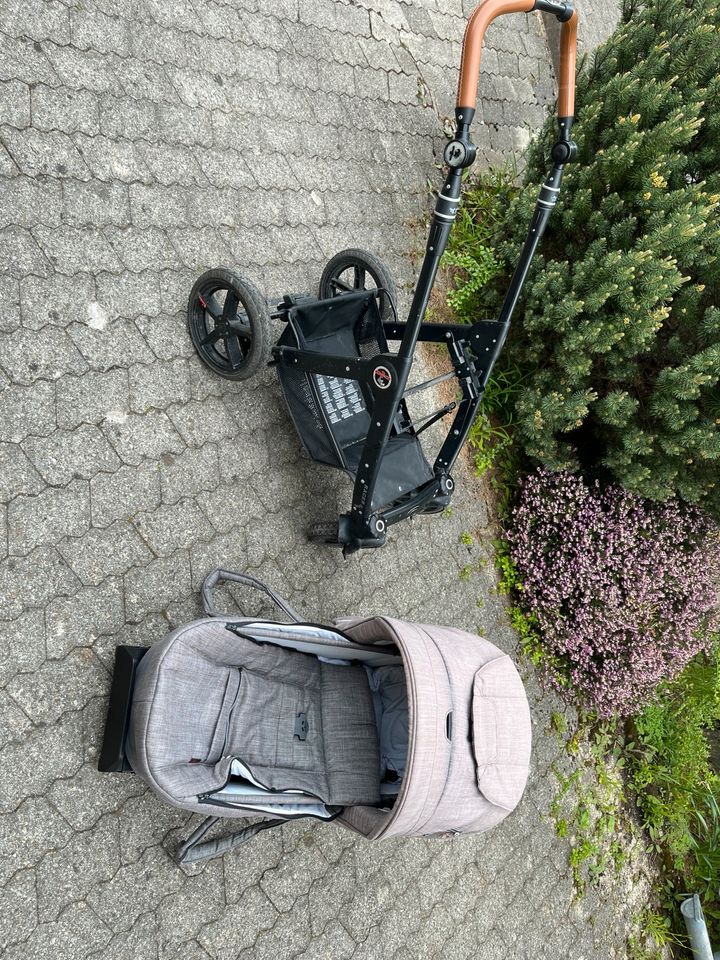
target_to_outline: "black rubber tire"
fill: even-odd
[[[381,315],[383,320],[388,321],[394,318],[393,308],[397,302],[397,288],[388,267],[377,257],[365,250],[349,248],[333,256],[324,269],[319,286],[319,299],[327,299],[355,289],[365,289],[365,274],[369,274],[376,288],[385,290],[387,295],[382,298]],[[353,284],[343,284],[346,289],[339,288],[332,283],[337,281],[342,273],[356,267]]]
[[[194,284],[189,298],[187,314],[188,332],[201,362],[216,374],[230,380],[241,381],[253,377],[269,360],[271,340],[271,321],[265,300],[257,288],[234,271],[222,267],[204,272]],[[232,292],[237,300],[234,310],[230,307],[233,317],[226,318],[224,304],[220,323],[227,321],[227,328],[232,330],[242,325],[244,333],[227,336],[218,336],[212,343],[207,339],[217,332],[218,320],[201,302],[201,298],[207,303],[209,298],[222,291]]]

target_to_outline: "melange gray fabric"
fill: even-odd
[[[198,796],[224,787],[234,758],[241,759],[257,782],[272,790],[298,789],[331,805],[372,804],[379,800],[379,755],[372,701],[364,669],[360,666],[323,663],[314,656],[268,643],[259,644],[226,630],[223,620],[198,621],[174,632],[148,652],[139,665],[134,693],[127,750],[131,764],[169,803],[195,810]],[[306,722],[305,740],[297,736],[300,717]]]
[[[342,618],[335,625],[363,645],[392,641],[402,654],[407,684],[409,736],[406,770],[396,802],[383,811],[360,804],[344,810],[340,821],[372,839],[454,832],[482,832],[498,824],[519,802],[528,777],[531,743],[531,725],[529,709],[523,686],[511,659],[487,640],[454,628],[411,623],[387,617],[363,619]]]

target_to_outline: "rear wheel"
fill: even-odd
[[[393,319],[393,308],[397,299],[396,285],[388,268],[381,260],[369,252],[358,249],[346,249],[335,255],[326,265],[321,278],[319,290],[319,299],[326,299],[358,290],[371,290],[380,289],[385,292],[381,300],[381,313],[383,320]]]
[[[201,361],[216,374],[231,380],[244,380],[254,375],[268,361],[270,341],[270,318],[264,299],[256,287],[231,270],[215,269],[202,274],[193,287],[188,302],[188,331]]]

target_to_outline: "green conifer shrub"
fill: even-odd
[[[720,12],[710,0],[636,0],[626,3],[620,27],[578,76],[576,139],[578,160],[567,166],[563,192],[530,275],[513,329],[507,361],[529,370],[514,398],[514,417],[521,442],[529,455],[553,470],[585,468],[603,473],[642,496],[660,500],[676,495],[720,513]],[[497,251],[502,276],[476,295],[477,316],[496,311],[523,240],[556,133],[556,122],[551,119],[530,152],[525,187],[510,204],[504,221],[504,239]]]

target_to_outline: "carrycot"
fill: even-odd
[[[531,741],[530,714],[522,683],[511,659],[488,641],[454,628],[415,624],[388,617],[340,618],[330,628],[302,622],[287,602],[250,576],[215,570],[202,587],[207,618],[177,628],[150,649],[118,647],[100,770],[135,770],[165,802],[208,818],[180,852],[183,863],[226,851],[264,828],[300,816],[334,819],[370,839],[484,831],[499,823],[520,801],[528,775]],[[223,579],[258,587],[274,599],[293,622],[286,623],[217,614],[212,599],[213,586]],[[220,840],[199,842],[218,818],[272,817]]]

